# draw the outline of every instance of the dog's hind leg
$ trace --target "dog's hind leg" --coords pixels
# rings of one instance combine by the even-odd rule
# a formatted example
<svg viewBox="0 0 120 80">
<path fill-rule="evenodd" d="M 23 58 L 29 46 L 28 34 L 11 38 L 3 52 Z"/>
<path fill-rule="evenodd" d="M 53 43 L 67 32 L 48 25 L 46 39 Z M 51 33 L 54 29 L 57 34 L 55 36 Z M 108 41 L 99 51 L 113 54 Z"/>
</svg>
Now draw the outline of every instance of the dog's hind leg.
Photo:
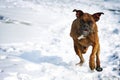
<svg viewBox="0 0 120 80">
<path fill-rule="evenodd" d="M 75 65 L 80 65 L 80 66 L 84 63 L 84 59 L 80 49 L 78 49 L 78 48 L 74 43 L 74 48 L 76 53 L 78 56 L 80 60 L 80 62 Z"/>
</svg>

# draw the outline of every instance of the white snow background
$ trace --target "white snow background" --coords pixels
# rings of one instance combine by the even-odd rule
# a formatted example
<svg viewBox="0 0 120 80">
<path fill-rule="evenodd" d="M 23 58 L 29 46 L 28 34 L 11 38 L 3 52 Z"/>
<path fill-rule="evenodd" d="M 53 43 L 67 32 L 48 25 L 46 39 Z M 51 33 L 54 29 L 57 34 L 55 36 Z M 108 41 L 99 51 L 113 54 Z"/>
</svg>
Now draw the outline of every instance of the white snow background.
<svg viewBox="0 0 120 80">
<path fill-rule="evenodd" d="M 120 0 L 0 0 L 0 80 L 120 80 Z M 100 56 L 101 60 L 101 66 L 103 67 L 103 71 L 102 72 L 92 71 L 89 69 L 89 56 L 91 52 L 92 47 L 90 47 L 86 54 L 84 56 L 86 61 L 83 66 L 76 66 L 75 64 L 80 61 L 78 57 L 75 53 L 73 47 L 73 43 L 72 39 L 69 35 L 71 27 L 72 22 L 76 17 L 75 18 L 75 13 L 72 12 L 73 9 L 79 9 L 92 14 L 98 12 L 104 12 L 104 15 L 101 15 L 101 18 L 97 23 L 99 31 L 99 35 L 101 48 L 101 52 Z"/>
</svg>

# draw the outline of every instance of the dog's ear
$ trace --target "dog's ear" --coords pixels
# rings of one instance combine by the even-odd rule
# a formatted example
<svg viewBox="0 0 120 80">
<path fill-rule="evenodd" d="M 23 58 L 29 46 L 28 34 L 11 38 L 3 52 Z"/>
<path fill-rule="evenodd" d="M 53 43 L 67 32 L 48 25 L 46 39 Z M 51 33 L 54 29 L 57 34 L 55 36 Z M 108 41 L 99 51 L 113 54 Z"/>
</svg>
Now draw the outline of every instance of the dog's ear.
<svg viewBox="0 0 120 80">
<path fill-rule="evenodd" d="M 105 14 L 102 12 L 97 12 L 99 13 L 95 13 L 92 15 L 95 21 L 97 22 L 100 18 L 101 14 Z"/>
<path fill-rule="evenodd" d="M 74 9 L 73 12 L 79 13 L 79 16 L 81 16 L 85 13 L 81 10 Z"/>
</svg>

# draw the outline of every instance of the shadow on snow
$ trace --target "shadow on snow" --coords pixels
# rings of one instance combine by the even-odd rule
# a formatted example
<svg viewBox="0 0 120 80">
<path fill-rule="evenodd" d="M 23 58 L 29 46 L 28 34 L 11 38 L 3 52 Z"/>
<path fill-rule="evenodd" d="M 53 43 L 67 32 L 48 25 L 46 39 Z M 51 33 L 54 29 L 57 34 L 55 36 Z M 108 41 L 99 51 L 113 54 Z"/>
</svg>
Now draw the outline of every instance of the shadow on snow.
<svg viewBox="0 0 120 80">
<path fill-rule="evenodd" d="M 20 55 L 20 57 L 31 62 L 38 63 L 48 63 L 53 64 L 59 66 L 68 67 L 68 64 L 64 62 L 63 61 L 61 57 L 55 56 L 47 56 L 41 55 L 41 52 L 39 51 L 33 51 L 29 52 L 22 52 L 24 53 Z"/>
</svg>

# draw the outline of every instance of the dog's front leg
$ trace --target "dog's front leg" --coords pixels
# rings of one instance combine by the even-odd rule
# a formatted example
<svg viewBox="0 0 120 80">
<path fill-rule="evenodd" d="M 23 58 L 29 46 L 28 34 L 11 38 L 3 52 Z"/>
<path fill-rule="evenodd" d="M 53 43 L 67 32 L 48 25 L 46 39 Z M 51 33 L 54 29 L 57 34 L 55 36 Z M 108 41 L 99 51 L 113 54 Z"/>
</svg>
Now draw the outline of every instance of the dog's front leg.
<svg viewBox="0 0 120 80">
<path fill-rule="evenodd" d="M 80 62 L 75 65 L 79 65 L 82 66 L 84 62 L 84 59 L 80 49 L 78 51 L 78 57 L 79 55 Z"/>
<path fill-rule="evenodd" d="M 101 71 L 103 70 L 100 65 L 100 57 L 99 59 L 100 51 L 100 45 L 99 43 L 98 48 L 96 55 L 96 70 L 100 72 Z"/>
<path fill-rule="evenodd" d="M 74 48 L 77 55 L 79 56 L 80 62 L 75 65 L 80 65 L 80 66 L 84 63 L 84 59 L 80 49 L 78 49 L 78 48 L 75 44 L 74 42 Z"/>
<path fill-rule="evenodd" d="M 94 44 L 96 45 L 93 45 L 92 54 L 90 56 L 89 66 L 91 70 L 94 70 L 95 68 L 95 58 L 98 48 L 98 44 Z"/>
</svg>

